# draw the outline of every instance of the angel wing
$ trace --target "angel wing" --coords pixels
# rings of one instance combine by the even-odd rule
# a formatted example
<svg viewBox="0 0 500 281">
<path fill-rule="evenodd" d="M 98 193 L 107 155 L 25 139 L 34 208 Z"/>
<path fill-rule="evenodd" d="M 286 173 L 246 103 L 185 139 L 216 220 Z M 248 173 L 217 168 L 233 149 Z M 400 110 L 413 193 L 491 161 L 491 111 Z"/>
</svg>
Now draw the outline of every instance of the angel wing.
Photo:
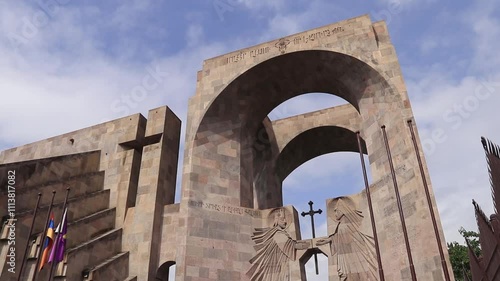
<svg viewBox="0 0 500 281">
<path fill-rule="evenodd" d="M 337 257 L 338 271 L 339 276 L 342 281 L 347 280 L 377 280 L 376 273 L 376 268 L 375 249 L 373 237 L 365 234 L 360 231 L 361 223 L 363 217 L 360 211 L 345 208 L 342 220 L 338 222 L 335 233 L 333 234 L 331 248 L 332 246 L 332 254 Z"/>
<path fill-rule="evenodd" d="M 296 241 L 291 238 L 286 231 L 277 226 L 270 228 L 256 228 L 252 236 L 252 239 L 256 245 L 254 247 L 257 253 L 250 261 L 252 264 L 251 268 L 248 270 L 247 275 L 253 281 L 281 281 L 288 280 L 289 276 L 289 269 L 288 262 L 295 259 L 295 247 Z"/>
</svg>

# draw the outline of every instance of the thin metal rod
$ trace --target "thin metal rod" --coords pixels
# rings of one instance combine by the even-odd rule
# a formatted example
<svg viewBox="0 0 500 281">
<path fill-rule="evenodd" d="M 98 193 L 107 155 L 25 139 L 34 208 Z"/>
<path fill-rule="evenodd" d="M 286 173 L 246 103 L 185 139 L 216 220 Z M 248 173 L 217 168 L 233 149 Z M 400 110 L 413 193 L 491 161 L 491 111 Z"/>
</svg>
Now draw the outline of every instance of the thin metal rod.
<svg viewBox="0 0 500 281">
<path fill-rule="evenodd" d="M 41 245 L 40 250 L 37 255 L 36 260 L 36 264 L 34 273 L 32 279 L 32 281 L 35 281 L 36 279 L 37 274 L 39 270 L 38 268 L 40 263 L 40 254 L 42 253 L 44 242 L 46 238 L 46 234 L 48 226 L 48 223 L 50 218 L 50 214 L 52 210 L 53 203 L 56 192 L 54 189 L 52 192 L 52 196 L 51 203 L 50 203 L 46 219 L 44 229 L 42 233 Z"/>
<path fill-rule="evenodd" d="M 70 189 L 68 186 L 65 199 L 62 210 L 61 215 L 61 217 L 59 225 L 59 230 L 56 235 L 52 250 L 52 251 L 56 251 L 57 250 L 58 238 L 62 231 L 62 225 L 64 217 L 64 215 L 66 207 Z M 53 271 L 56 263 L 55 260 L 53 260 L 50 266 L 49 281 L 51 281 L 53 278 Z"/>
<path fill-rule="evenodd" d="M 385 279 L 381 260 L 381 256 L 379 246 L 377 231 L 375 222 L 373 209 L 370 190 L 366 169 L 361 142 L 360 132 L 358 130 L 357 135 L 357 139 L 359 152 L 365 185 L 365 189 L 366 191 L 371 221 L 372 228 L 373 230 L 375 247 L 377 258 L 379 275 L 380 281 L 385 281 Z"/>
<path fill-rule="evenodd" d="M 37 201 L 36 206 L 33 213 L 33 217 L 30 228 L 29 235 L 28 235 L 25 249 L 22 262 L 19 270 L 19 274 L 17 280 L 20 281 L 23 271 L 24 266 L 27 259 L 27 257 L 28 249 L 31 238 L 32 233 L 36 217 L 38 210 L 39 205 L 42 194 L 43 193 L 38 193 L 38 197 Z"/>
<path fill-rule="evenodd" d="M 313 202 L 311 201 L 308 202 L 310 208 L 309 212 L 302 212 L 301 214 L 304 218 L 306 215 L 310 215 L 311 219 L 312 233 L 312 237 L 313 239 L 317 237 L 315 237 L 315 232 L 314 215 L 317 214 L 321 214 L 323 210 L 319 209 L 316 211 L 313 210 Z M 319 270 L 318 266 L 317 253 L 314 253 L 314 259 L 315 263 L 316 275 L 319 275 Z"/>
<path fill-rule="evenodd" d="M 320 274 L 319 273 L 318 262 L 318 256 L 315 252 L 314 255 L 314 265 L 316 268 L 316 275 Z M 312 216 L 311 217 L 311 223 L 313 230 L 313 239 L 316 238 L 316 231 L 314 229 L 314 220 Z"/>
<path fill-rule="evenodd" d="M 421 175 L 428 205 L 432 221 L 436 239 L 437 244 L 441 260 L 442 267 L 446 281 L 451 281 L 450 276 L 441 243 L 440 235 L 438 229 L 436 220 L 430 195 L 429 189 L 421 158 L 414 131 L 411 119 L 407 121 L 410 131 L 415 151 Z"/>
<path fill-rule="evenodd" d="M 319 271 L 318 264 L 317 254 L 315 253 L 314 252 L 314 257 L 315 265 L 316 275 L 319 275 Z M 311 215 L 312 234 L 313 240 L 315 237 L 315 226 L 314 222 L 313 215 Z M 312 210 L 312 203 L 311 206 L 311 212 Z"/>
<path fill-rule="evenodd" d="M 413 281 L 417 280 L 412 257 L 408 236 L 402 205 L 397 182 L 396 177 L 395 170 L 393 165 L 392 158 L 389 145 L 385 128 L 387 127 L 384 124 L 381 128 L 382 130 L 383 136 L 388 157 L 390 167 L 394 186 L 400 218 L 402 226 L 403 232 L 409 263 L 411 276 Z"/>
</svg>

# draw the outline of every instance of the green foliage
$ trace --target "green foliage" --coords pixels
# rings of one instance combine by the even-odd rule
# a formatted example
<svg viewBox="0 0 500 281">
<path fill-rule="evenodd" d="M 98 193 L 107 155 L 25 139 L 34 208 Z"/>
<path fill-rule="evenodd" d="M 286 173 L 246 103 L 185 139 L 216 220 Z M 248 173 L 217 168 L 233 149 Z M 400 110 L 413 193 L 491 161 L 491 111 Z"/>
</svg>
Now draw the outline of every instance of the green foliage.
<svg viewBox="0 0 500 281">
<path fill-rule="evenodd" d="M 459 243 L 455 241 L 448 244 L 448 249 L 450 260 L 455 278 L 457 281 L 464 280 L 463 274 L 464 270 L 471 280 L 468 252 L 468 247 Z M 472 231 L 467 231 L 463 227 L 459 229 L 459 233 L 465 238 L 469 240 L 471 246 L 476 255 L 479 256 L 481 251 L 479 241 L 479 233 Z"/>
<path fill-rule="evenodd" d="M 458 242 L 454 241 L 454 242 L 448 244 L 448 250 L 453 271 L 456 280 L 464 280 L 463 271 L 463 267 L 467 273 L 470 270 L 469 265 L 469 260 L 468 256 L 467 247 L 458 243 Z"/>
<path fill-rule="evenodd" d="M 479 239 L 479 235 L 477 232 L 471 231 L 467 231 L 462 226 L 459 230 L 459 232 L 464 238 L 468 239 L 471 246 L 476 256 L 480 256 L 481 255 L 481 251 Z"/>
</svg>

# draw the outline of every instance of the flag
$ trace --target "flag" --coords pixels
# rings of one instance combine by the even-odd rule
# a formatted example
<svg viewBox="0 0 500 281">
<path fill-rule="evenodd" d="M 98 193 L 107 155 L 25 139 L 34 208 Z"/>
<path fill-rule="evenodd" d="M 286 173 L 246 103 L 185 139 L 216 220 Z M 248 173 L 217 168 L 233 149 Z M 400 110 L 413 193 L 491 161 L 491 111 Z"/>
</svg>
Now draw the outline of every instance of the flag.
<svg viewBox="0 0 500 281">
<path fill-rule="evenodd" d="M 45 239 L 42 250 L 42 255 L 39 269 L 40 271 L 43 267 L 48 261 L 50 252 L 51 252 L 53 246 L 54 238 L 54 215 L 52 212 L 51 215 L 48 226 Z"/>
<path fill-rule="evenodd" d="M 67 223 L 67 207 L 64 212 L 63 219 L 61 223 L 57 226 L 56 232 L 58 233 L 56 238 L 57 240 L 56 247 L 53 248 L 50 254 L 49 261 L 49 262 L 53 262 L 57 263 L 61 262 L 64 258 L 64 254 L 66 245 Z"/>
</svg>

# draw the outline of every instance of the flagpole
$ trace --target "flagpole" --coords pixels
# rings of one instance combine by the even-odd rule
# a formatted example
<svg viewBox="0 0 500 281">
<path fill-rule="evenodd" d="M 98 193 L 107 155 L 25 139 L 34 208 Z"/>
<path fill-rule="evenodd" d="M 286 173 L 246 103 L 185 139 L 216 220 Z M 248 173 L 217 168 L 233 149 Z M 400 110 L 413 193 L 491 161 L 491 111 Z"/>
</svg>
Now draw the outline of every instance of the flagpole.
<svg viewBox="0 0 500 281">
<path fill-rule="evenodd" d="M 393 163 L 389 144 L 386 131 L 386 125 L 381 126 L 383 136 L 383 140 L 385 144 L 389 165 L 391 172 L 394 187 L 395 191 L 397 204 L 399 212 L 403 233 L 403 236 L 406 248 L 409 263 L 409 267 L 412 281 L 417 281 L 410 244 L 404 215 L 403 208 L 400 195 Z"/>
<path fill-rule="evenodd" d="M 30 241 L 36 217 L 42 193 L 38 193 L 38 197 L 37 201 L 36 206 L 33 213 L 33 217 L 30 228 L 29 235 L 28 235 L 25 249 L 22 262 L 19 270 L 19 274 L 17 280 L 20 281 L 23 271 L 24 266 L 27 259 L 27 254 Z"/>
<path fill-rule="evenodd" d="M 376 252 L 378 267 L 380 281 L 385 281 L 385 278 L 382 264 L 378 238 L 377 230 L 375 222 L 372 202 L 371 198 L 370 187 L 368 180 L 365 162 L 362 149 L 361 142 L 360 132 L 356 132 L 357 138 L 358 147 L 361 163 L 366 192 L 372 227 L 374 239 L 374 244 Z"/>
<path fill-rule="evenodd" d="M 52 251 L 56 251 L 60 232 L 61 232 L 62 228 L 62 224 L 66 207 L 70 189 L 68 186 L 65 199 L 62 210 L 60 222 L 59 224 L 60 228 L 57 234 L 56 235 Z M 50 268 L 49 281 L 53 279 L 53 272 L 56 262 L 54 261 L 51 262 Z"/>
<path fill-rule="evenodd" d="M 42 253 L 44 242 L 46 238 L 46 234 L 48 226 L 49 218 L 50 220 L 50 215 L 52 208 L 54 199 L 56 192 L 54 189 L 52 192 L 52 196 L 51 203 L 50 203 L 47 215 L 44 229 L 42 233 L 42 237 L 41 246 L 40 250 L 37 255 L 36 262 L 35 270 L 32 279 L 32 281 L 35 281 L 37 273 L 38 273 L 38 269 L 40 261 L 40 254 Z"/>
<path fill-rule="evenodd" d="M 431 217 L 432 222 L 438 249 L 441 260 L 441 264 L 444 275 L 446 281 L 451 281 L 450 276 L 443 249 L 442 250 L 441 240 L 437 224 L 436 218 L 434 212 L 429 189 L 426 178 L 426 174 L 425 174 L 416 138 L 411 119 L 407 121 L 410 132 L 413 144 L 419 166 L 421 176 L 425 193 L 426 195 L 427 203 Z"/>
</svg>

